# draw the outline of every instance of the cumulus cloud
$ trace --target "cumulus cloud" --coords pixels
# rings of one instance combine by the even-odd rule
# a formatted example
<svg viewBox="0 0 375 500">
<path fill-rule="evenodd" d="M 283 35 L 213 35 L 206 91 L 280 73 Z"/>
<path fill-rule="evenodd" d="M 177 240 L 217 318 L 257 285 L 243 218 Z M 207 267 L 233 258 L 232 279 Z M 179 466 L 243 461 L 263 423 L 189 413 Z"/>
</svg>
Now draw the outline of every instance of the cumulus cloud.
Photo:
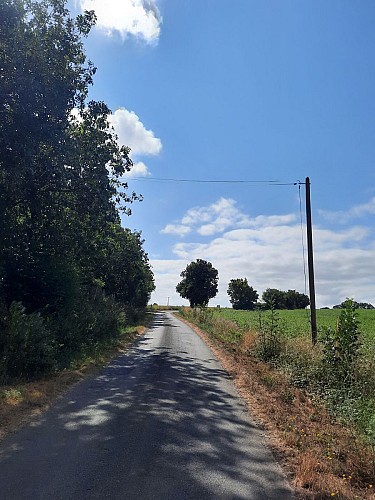
<svg viewBox="0 0 375 500">
<path fill-rule="evenodd" d="M 149 44 L 156 44 L 159 37 L 162 20 L 155 0 L 78 0 L 82 10 L 94 10 L 97 17 L 97 27 L 109 36 L 116 32 L 124 39 L 130 36 L 143 40 Z"/>
<path fill-rule="evenodd" d="M 202 236 L 212 236 L 223 232 L 231 228 L 252 227 L 265 225 L 270 226 L 290 223 L 296 220 L 296 215 L 294 214 L 263 216 L 263 215 L 252 218 L 241 211 L 237 206 L 237 202 L 232 199 L 222 197 L 213 204 L 206 206 L 199 206 L 189 209 L 183 216 L 180 221 L 176 221 L 176 223 L 167 225 L 161 232 L 170 234 L 169 227 L 183 227 L 184 231 L 180 235 L 184 235 L 189 233 L 194 230 Z"/>
<path fill-rule="evenodd" d="M 194 229 L 202 236 L 210 236 L 224 231 L 230 227 L 236 227 L 248 224 L 248 219 L 236 206 L 236 202 L 229 198 L 222 198 L 214 203 L 205 207 L 199 206 L 189 209 L 179 221 L 172 225 L 178 227 L 182 226 L 186 228 L 184 234 L 187 234 Z M 169 224 L 160 232 L 168 233 Z"/>
<path fill-rule="evenodd" d="M 124 108 L 119 108 L 111 115 L 109 115 L 108 119 L 115 131 L 119 139 L 119 143 L 130 147 L 133 155 L 158 155 L 162 148 L 161 140 L 155 136 L 152 130 L 147 130 L 141 120 L 135 113 Z"/>
<path fill-rule="evenodd" d="M 131 157 L 134 161 L 134 165 L 130 172 L 126 173 L 123 177 L 145 177 L 150 175 L 148 168 L 142 161 L 138 161 L 139 156 L 153 156 L 157 155 L 161 152 L 162 146 L 161 140 L 155 136 L 152 130 L 148 130 L 141 121 L 137 114 L 124 108 L 118 108 L 113 114 L 108 116 L 108 121 L 113 127 L 118 137 L 120 145 L 125 145 L 131 148 Z"/>
<path fill-rule="evenodd" d="M 145 177 L 151 174 L 143 161 L 138 160 L 140 156 L 155 156 L 161 153 L 162 145 L 161 140 L 155 136 L 152 130 L 148 130 L 135 113 L 124 108 L 119 108 L 112 114 L 108 115 L 108 121 L 113 128 L 118 138 L 118 142 L 120 146 L 126 146 L 131 148 L 131 157 L 134 162 L 132 169 L 123 176 L 129 178 L 134 177 Z M 74 108 L 71 112 L 71 117 L 75 120 L 81 120 L 79 109 Z"/>
<path fill-rule="evenodd" d="M 227 287 L 230 279 L 247 277 L 250 284 L 261 294 L 266 288 L 294 289 L 307 294 L 301 239 L 301 228 L 297 215 L 260 215 L 254 218 L 240 211 L 233 200 L 225 202 L 221 199 L 214 204 L 189 210 L 182 219 L 187 226 L 196 230 L 196 238 L 193 232 L 188 233 L 188 241 L 176 242 L 172 248 L 175 258 L 166 261 L 158 260 L 154 266 L 157 288 L 160 278 L 158 270 L 164 265 L 169 271 L 162 274 L 163 293 L 169 295 L 175 304 L 186 303 L 175 293 L 175 287 L 179 279 L 179 274 L 188 263 L 198 258 L 209 260 L 219 272 L 219 292 L 216 298 L 212 299 L 210 304 L 229 305 Z M 329 306 L 339 303 L 349 296 L 359 301 L 375 303 L 375 284 L 369 273 L 375 259 L 375 246 L 370 228 L 360 226 L 354 226 L 338 230 L 315 226 L 313 231 L 317 302 L 318 307 Z M 215 224 L 220 212 L 213 216 L 213 206 L 232 209 L 236 219 L 221 232 L 213 234 L 209 229 L 202 242 L 202 228 L 211 223 Z M 198 218 L 200 208 L 205 219 L 204 224 L 199 224 Z M 302 227 L 303 237 L 306 233 L 306 228 Z"/>
</svg>

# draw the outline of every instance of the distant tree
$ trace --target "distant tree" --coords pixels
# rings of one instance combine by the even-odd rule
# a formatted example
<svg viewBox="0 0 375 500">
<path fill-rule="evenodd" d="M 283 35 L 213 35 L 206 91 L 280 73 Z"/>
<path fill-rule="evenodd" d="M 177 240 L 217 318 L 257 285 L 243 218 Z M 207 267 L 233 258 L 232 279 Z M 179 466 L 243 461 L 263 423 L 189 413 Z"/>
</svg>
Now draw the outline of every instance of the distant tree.
<svg viewBox="0 0 375 500">
<path fill-rule="evenodd" d="M 303 309 L 307 307 L 310 302 L 308 296 L 294 290 L 283 291 L 281 290 L 268 288 L 262 295 L 262 299 L 264 302 L 266 308 L 271 308 L 271 306 L 277 309 L 286 309 L 290 310 L 297 309 Z"/>
<path fill-rule="evenodd" d="M 361 309 L 375 309 L 375 307 L 370 303 L 360 302 L 362 303 L 358 303 L 358 308 Z"/>
<path fill-rule="evenodd" d="M 285 299 L 285 292 L 284 292 L 280 290 L 271 288 L 267 288 L 263 293 L 262 295 L 262 299 L 265 304 L 265 308 L 269 308 L 273 307 L 275 309 L 284 309 L 286 308 Z"/>
<path fill-rule="evenodd" d="M 290 310 L 295 309 L 305 309 L 310 303 L 309 297 L 305 294 L 298 292 L 294 290 L 288 290 L 285 294 L 285 301 L 286 309 Z"/>
<path fill-rule="evenodd" d="M 230 301 L 232 305 L 233 309 L 248 310 L 253 310 L 258 298 L 258 294 L 256 290 L 253 289 L 253 287 L 249 286 L 247 279 L 245 278 L 243 279 L 239 278 L 230 280 L 227 292 L 230 297 Z"/>
<path fill-rule="evenodd" d="M 206 306 L 211 298 L 215 297 L 218 291 L 218 271 L 213 267 L 211 263 L 201 259 L 197 259 L 195 262 L 191 262 L 180 275 L 183 279 L 177 284 L 176 289 L 180 296 L 190 301 L 190 307 L 202 306 Z"/>
<path fill-rule="evenodd" d="M 373 309 L 375 308 L 371 303 L 361 302 L 360 303 L 353 300 L 351 300 L 352 307 L 355 309 Z M 347 299 L 341 303 L 337 305 L 333 306 L 333 309 L 343 309 L 345 308 L 347 304 L 349 299 Z"/>
</svg>

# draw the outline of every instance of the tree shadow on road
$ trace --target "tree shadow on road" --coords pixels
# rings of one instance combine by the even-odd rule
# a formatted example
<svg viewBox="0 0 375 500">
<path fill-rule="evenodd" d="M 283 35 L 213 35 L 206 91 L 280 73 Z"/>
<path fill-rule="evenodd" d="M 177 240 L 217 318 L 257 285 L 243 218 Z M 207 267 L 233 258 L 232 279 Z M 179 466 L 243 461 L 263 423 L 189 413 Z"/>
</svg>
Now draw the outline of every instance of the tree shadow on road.
<svg viewBox="0 0 375 500">
<path fill-rule="evenodd" d="M 151 348 L 152 335 L 146 335 L 130 353 L 120 356 L 97 376 L 77 385 L 39 420 L 4 442 L 0 459 L 1 474 L 0 489 L 8 494 L 5 498 L 43 498 L 148 499 L 164 500 L 193 499 L 289 499 L 291 495 L 273 461 L 272 455 L 264 447 L 257 428 L 247 419 L 246 410 L 234 393 L 227 373 L 221 369 L 211 353 L 204 359 L 199 360 L 187 355 L 182 351 L 172 352 L 168 344 Z M 22 476 L 27 478 L 22 489 L 13 483 Z"/>
</svg>

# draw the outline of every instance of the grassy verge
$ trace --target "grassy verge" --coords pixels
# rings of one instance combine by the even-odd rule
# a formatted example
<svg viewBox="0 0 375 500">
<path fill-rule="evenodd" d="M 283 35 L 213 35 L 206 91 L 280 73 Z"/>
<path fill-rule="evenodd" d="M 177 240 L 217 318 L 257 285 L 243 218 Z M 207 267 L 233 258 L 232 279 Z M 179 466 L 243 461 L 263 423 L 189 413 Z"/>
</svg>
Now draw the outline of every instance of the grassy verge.
<svg viewBox="0 0 375 500">
<path fill-rule="evenodd" d="M 114 357 L 127 350 L 134 340 L 145 332 L 150 316 L 150 312 L 145 318 L 142 325 L 130 326 L 124 329 L 119 339 L 110 342 L 98 344 L 92 349 L 87 351 L 67 369 L 57 373 L 32 380 L 20 379 L 6 385 L 0 385 L 0 440 L 10 433 L 25 425 L 34 417 L 40 414 L 50 406 L 58 396 L 62 394 L 70 387 L 88 375 L 96 372 Z"/>
<path fill-rule="evenodd" d="M 369 440 L 352 425 L 348 422 L 344 423 L 331 410 L 322 396 L 312 392 L 308 387 L 296 387 L 286 363 L 265 362 L 259 359 L 259 338 L 261 334 L 254 330 L 242 329 L 236 323 L 202 312 L 182 309 L 182 316 L 190 322 L 199 327 L 198 331 L 206 340 L 227 369 L 233 376 L 239 392 L 247 402 L 251 412 L 267 430 L 272 439 L 272 445 L 289 472 L 300 497 L 315 499 L 339 498 L 343 500 L 364 499 L 374 499 L 375 478 L 374 473 L 374 451 Z M 290 343 L 283 343 L 279 361 L 286 352 L 294 359 L 295 367 L 294 372 L 304 378 L 304 362 L 309 366 L 316 366 L 320 362 L 321 350 L 312 348 L 308 340 L 299 338 Z"/>
</svg>

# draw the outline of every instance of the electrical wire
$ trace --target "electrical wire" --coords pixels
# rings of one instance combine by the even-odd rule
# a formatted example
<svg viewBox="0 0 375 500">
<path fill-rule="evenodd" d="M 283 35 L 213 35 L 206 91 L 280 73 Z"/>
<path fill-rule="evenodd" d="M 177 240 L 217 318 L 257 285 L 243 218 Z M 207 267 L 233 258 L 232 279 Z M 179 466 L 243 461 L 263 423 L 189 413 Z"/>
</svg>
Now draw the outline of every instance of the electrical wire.
<svg viewBox="0 0 375 500">
<path fill-rule="evenodd" d="M 301 184 L 300 182 L 298 186 L 299 198 L 300 222 L 301 232 L 302 254 L 303 252 L 303 262 L 304 280 L 305 294 L 307 294 L 307 282 L 306 261 L 306 254 L 304 238 L 303 234 L 303 222 L 302 209 L 301 188 Z"/>
<path fill-rule="evenodd" d="M 299 182 L 283 182 L 276 180 L 262 180 L 226 179 L 222 180 L 216 179 L 189 179 L 167 178 L 143 177 L 128 177 L 120 177 L 119 180 L 132 181 L 141 181 L 164 182 L 187 183 L 207 183 L 238 184 L 262 184 L 282 186 L 290 186 L 292 185 L 303 184 Z"/>
</svg>

